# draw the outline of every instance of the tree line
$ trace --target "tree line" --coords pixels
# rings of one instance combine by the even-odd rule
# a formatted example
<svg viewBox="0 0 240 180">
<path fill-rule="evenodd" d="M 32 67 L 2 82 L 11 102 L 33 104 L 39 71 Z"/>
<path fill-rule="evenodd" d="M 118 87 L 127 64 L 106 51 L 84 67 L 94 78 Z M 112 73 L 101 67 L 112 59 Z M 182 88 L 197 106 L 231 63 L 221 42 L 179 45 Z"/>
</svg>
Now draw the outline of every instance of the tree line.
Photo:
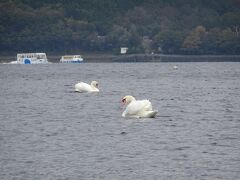
<svg viewBox="0 0 240 180">
<path fill-rule="evenodd" d="M 27 52 L 39 51 L 54 52 L 82 51 L 87 52 L 102 52 L 119 53 L 120 47 L 128 47 L 128 53 L 152 53 L 175 54 L 240 54 L 240 0 L 234 0 L 144 0 L 54 0 L 2 0 L 0 3 L 0 52 L 10 51 Z"/>
</svg>

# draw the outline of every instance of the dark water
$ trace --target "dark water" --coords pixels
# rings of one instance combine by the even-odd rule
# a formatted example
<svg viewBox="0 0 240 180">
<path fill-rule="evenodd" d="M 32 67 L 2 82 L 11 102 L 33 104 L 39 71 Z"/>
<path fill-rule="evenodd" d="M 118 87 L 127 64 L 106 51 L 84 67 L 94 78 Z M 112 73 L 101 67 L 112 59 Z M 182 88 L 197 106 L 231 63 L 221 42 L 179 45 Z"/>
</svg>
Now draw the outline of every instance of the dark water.
<svg viewBox="0 0 240 180">
<path fill-rule="evenodd" d="M 240 63 L 179 63 L 179 70 L 173 70 L 173 63 L 88 63 L 82 64 L 16 65 L 0 65 L 0 180 L 23 179 L 68 179 L 72 180 L 87 179 L 128 180 L 136 179 L 191 180 L 196 179 L 207 180 L 234 180 L 240 179 Z M 150 99 L 154 108 L 159 111 L 158 116 L 154 119 L 125 119 L 121 117 L 122 109 L 120 102 L 121 98 L 126 95 L 132 95 L 139 99 Z M 83 94 L 73 92 L 73 85 L 80 80 L 87 82 L 94 80 L 99 81 L 101 93 L 96 94 Z"/>
</svg>

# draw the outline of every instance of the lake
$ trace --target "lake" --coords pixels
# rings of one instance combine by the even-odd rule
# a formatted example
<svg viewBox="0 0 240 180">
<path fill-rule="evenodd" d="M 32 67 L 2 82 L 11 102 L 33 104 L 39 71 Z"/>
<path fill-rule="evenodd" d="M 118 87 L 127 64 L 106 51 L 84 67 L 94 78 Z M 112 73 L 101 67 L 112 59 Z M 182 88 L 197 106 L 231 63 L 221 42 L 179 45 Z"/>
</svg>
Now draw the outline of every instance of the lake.
<svg viewBox="0 0 240 180">
<path fill-rule="evenodd" d="M 132 180 L 146 179 L 181 180 L 191 180 L 195 179 L 208 180 L 227 180 L 240 179 L 240 62 L 227 62 L 215 63 L 199 62 L 197 63 L 93 63 L 71 64 L 21 65 L 0 65 L 0 176 L 0 180 L 21 179 L 62 179 L 77 180 L 81 179 Z M 157 117 L 152 119 L 142 119 L 124 118 L 120 116 L 124 109 L 121 104 L 121 98 L 126 95 L 132 95 L 137 99 L 149 99 L 152 103 L 154 109 L 158 111 Z M 93 80 L 98 80 L 100 93 L 74 93 L 74 84 L 80 81 L 89 83 Z M 173 68 L 174 64 L 178 66 L 177 70 Z"/>
</svg>

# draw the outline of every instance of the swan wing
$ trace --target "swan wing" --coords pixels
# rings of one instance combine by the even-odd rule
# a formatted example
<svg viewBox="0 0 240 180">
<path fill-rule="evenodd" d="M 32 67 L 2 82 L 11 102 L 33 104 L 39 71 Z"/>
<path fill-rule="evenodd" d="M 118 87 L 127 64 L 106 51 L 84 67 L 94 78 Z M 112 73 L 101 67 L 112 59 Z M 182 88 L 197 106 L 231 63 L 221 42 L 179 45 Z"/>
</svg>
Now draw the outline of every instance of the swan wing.
<svg viewBox="0 0 240 180">
<path fill-rule="evenodd" d="M 150 111 L 142 111 L 141 114 L 140 112 L 138 116 L 144 118 L 154 118 L 156 116 L 157 112 L 157 111 L 152 110 Z"/>
<path fill-rule="evenodd" d="M 127 109 L 123 112 L 123 116 L 139 116 L 141 117 L 144 112 L 147 111 L 152 111 L 152 105 L 150 101 L 148 100 L 141 100 L 139 101 L 134 101 L 129 104 L 126 108 Z"/>
<path fill-rule="evenodd" d="M 75 85 L 75 91 L 80 92 L 91 92 L 92 90 L 92 88 L 89 84 L 82 82 L 78 83 Z"/>
</svg>

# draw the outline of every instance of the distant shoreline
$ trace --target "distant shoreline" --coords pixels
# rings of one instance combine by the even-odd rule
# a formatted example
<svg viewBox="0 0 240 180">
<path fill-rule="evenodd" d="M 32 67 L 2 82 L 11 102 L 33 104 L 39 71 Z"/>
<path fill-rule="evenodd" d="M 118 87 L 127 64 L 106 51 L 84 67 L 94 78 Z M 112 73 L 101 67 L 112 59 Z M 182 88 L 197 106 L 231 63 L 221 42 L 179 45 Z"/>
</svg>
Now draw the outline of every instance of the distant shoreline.
<svg viewBox="0 0 240 180">
<path fill-rule="evenodd" d="M 128 54 L 124 55 L 104 54 L 83 54 L 84 62 L 136 62 L 240 62 L 240 55 L 174 55 L 154 54 Z M 16 56 L 0 56 L 0 62 L 3 63 L 7 63 L 16 60 Z M 61 55 L 47 55 L 49 62 L 51 62 L 55 63 L 59 62 Z"/>
</svg>

